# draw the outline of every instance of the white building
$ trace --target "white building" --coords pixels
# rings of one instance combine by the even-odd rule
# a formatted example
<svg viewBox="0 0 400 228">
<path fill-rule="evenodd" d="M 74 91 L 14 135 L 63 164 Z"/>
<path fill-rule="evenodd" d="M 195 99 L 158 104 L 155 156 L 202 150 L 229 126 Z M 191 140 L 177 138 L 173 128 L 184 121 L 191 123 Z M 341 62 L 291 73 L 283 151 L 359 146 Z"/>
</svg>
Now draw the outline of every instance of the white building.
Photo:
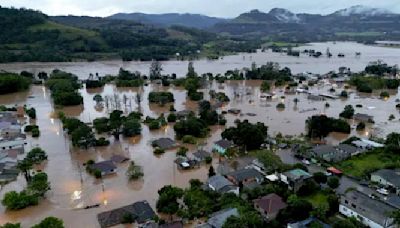
<svg viewBox="0 0 400 228">
<path fill-rule="evenodd" d="M 339 208 L 339 212 L 344 215 L 348 217 L 353 217 L 365 225 L 372 228 L 394 228 L 397 226 L 393 223 L 393 219 L 389 216 L 391 212 L 396 210 L 396 208 L 379 200 L 372 199 L 367 195 L 355 190 L 354 191 L 350 191 L 341 196 Z"/>
</svg>

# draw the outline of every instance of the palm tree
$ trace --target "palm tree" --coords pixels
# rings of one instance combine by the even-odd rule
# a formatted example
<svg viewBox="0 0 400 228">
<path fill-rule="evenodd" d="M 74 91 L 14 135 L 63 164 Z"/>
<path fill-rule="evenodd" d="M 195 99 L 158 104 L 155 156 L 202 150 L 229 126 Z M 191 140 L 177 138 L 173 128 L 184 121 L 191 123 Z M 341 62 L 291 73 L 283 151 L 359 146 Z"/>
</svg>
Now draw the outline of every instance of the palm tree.
<svg viewBox="0 0 400 228">
<path fill-rule="evenodd" d="M 30 170 L 31 170 L 33 166 L 32 161 L 28 159 L 25 159 L 23 160 L 19 162 L 18 161 L 17 168 L 20 170 L 24 173 L 25 178 L 27 182 L 29 182 L 31 178 L 30 174 Z"/>
</svg>

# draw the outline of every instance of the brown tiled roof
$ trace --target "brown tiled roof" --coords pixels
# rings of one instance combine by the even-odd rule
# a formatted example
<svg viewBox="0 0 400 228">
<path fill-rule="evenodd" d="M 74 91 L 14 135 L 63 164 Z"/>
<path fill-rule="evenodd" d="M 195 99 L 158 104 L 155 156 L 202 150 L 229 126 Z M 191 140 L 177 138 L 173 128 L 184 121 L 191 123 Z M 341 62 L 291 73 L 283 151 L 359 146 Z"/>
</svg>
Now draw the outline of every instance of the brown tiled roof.
<svg viewBox="0 0 400 228">
<path fill-rule="evenodd" d="M 283 201 L 281 197 L 274 193 L 270 194 L 269 194 L 259 199 L 254 200 L 254 204 L 256 205 L 263 210 L 268 214 L 272 214 L 277 213 L 282 209 L 286 208 L 286 203 L 284 202 Z"/>
</svg>

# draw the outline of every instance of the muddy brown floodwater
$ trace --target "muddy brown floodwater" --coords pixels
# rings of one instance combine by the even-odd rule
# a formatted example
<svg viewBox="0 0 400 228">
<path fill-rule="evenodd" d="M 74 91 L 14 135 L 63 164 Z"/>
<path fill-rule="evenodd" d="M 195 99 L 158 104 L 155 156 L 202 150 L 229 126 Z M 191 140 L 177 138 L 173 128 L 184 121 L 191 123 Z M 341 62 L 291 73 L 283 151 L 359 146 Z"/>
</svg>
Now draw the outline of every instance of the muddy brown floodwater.
<svg viewBox="0 0 400 228">
<path fill-rule="evenodd" d="M 214 60 L 200 59 L 193 62 L 196 70 L 199 74 L 211 72 L 215 74 L 220 73 L 224 73 L 228 70 L 236 69 L 249 68 L 253 62 L 259 65 L 269 62 L 277 62 L 283 67 L 288 67 L 295 73 L 309 72 L 323 74 L 333 70 L 337 71 L 339 67 L 345 66 L 356 72 L 363 70 L 369 62 L 374 61 L 381 60 L 391 65 L 400 64 L 400 48 L 390 48 L 373 46 L 369 46 L 352 42 L 328 42 L 324 43 L 312 43 L 296 48 L 302 51 L 306 49 L 313 49 L 321 52 L 325 54 L 328 48 L 333 55 L 332 59 L 324 57 L 316 58 L 303 54 L 299 57 L 288 56 L 284 53 L 275 53 L 268 50 L 266 52 L 246 53 L 236 55 L 226 56 L 218 60 Z M 20 72 L 24 70 L 37 74 L 42 71 L 50 72 L 55 68 L 76 74 L 82 79 L 87 79 L 90 73 L 94 74 L 97 72 L 101 77 L 107 74 L 116 75 L 120 67 L 124 68 L 131 71 L 138 71 L 144 74 L 148 74 L 149 70 L 150 62 L 141 62 L 135 61 L 129 62 L 125 62 L 118 60 L 110 61 L 80 62 L 46 63 L 41 63 L 37 62 L 29 63 L 14 63 L 0 64 L 0 70 L 15 72 Z M 188 63 L 185 61 L 173 61 L 168 61 L 162 62 L 164 73 L 169 74 L 176 73 L 178 77 L 183 76 L 187 73 L 187 67 Z M 340 58 L 336 55 L 340 53 L 345 54 L 345 58 Z M 355 52 L 361 52 L 361 56 L 356 56 Z"/>
<path fill-rule="evenodd" d="M 113 141 L 108 147 L 85 150 L 73 148 L 58 119 L 54 118 L 55 112 L 48 90 L 42 86 L 32 86 L 28 92 L 0 96 L 0 103 L 5 105 L 24 104 L 35 107 L 37 111 L 37 122 L 42 134 L 37 140 L 28 136 L 27 152 L 31 147 L 40 146 L 48 153 L 48 162 L 37 168 L 47 172 L 52 187 L 45 200 L 40 201 L 39 205 L 31 207 L 15 212 L 7 211 L 1 206 L 0 224 L 7 222 L 21 222 L 25 227 L 38 222 L 48 216 L 55 216 L 63 219 L 67 227 L 99 227 L 96 216 L 100 212 L 116 208 L 141 200 L 147 200 L 155 208 L 158 190 L 165 185 L 174 185 L 188 188 L 190 179 L 196 178 L 203 181 L 207 180 L 208 166 L 203 165 L 201 168 L 189 171 L 179 171 L 173 161 L 176 157 L 175 150 L 169 151 L 159 157 L 152 154 L 151 140 L 161 137 L 174 137 L 173 125 L 169 125 L 159 130 L 151 131 L 143 124 L 142 136 Z M 400 127 L 399 114 L 395 107 L 397 95 L 397 91 L 391 91 L 392 96 L 387 100 L 378 99 L 377 94 L 365 95 L 353 92 L 347 100 L 329 100 L 316 102 L 308 100 L 305 94 L 285 95 L 280 87 L 273 90 L 276 94 L 270 102 L 259 99 L 261 81 L 230 81 L 223 84 L 209 83 L 203 91 L 209 100 L 209 89 L 225 92 L 232 100 L 223 106 L 222 110 L 237 108 L 243 110 L 241 115 L 226 115 L 228 121 L 227 126 L 233 126 L 235 119 L 247 119 L 252 122 L 260 121 L 268 125 L 270 134 L 274 135 L 280 132 L 286 135 L 299 135 L 305 132 L 305 119 L 314 114 L 325 113 L 329 116 L 337 117 L 346 104 L 362 104 L 363 108 L 356 108 L 356 112 L 374 115 L 376 124 L 368 126 L 366 131 L 360 132 L 353 130 L 352 134 L 364 137 L 372 135 L 382 136 Z M 186 100 L 185 89 L 171 87 L 167 88 L 152 84 L 141 88 L 117 88 L 113 85 L 107 85 L 101 89 L 91 90 L 81 89 L 81 93 L 84 98 L 84 106 L 70 107 L 63 109 L 67 116 L 77 117 L 84 122 L 90 122 L 96 118 L 108 115 L 112 108 L 96 109 L 93 96 L 99 92 L 103 97 L 109 96 L 121 101 L 120 107 L 125 113 L 140 110 L 146 115 L 155 117 L 168 112 L 169 106 L 161 107 L 149 104 L 147 98 L 149 91 L 168 90 L 175 95 L 175 107 L 178 111 L 187 109 L 196 111 L 197 103 Z M 130 182 L 125 175 L 127 164 L 119 165 L 117 174 L 97 180 L 87 174 L 82 164 L 90 159 L 98 161 L 109 159 L 114 154 L 125 155 L 143 167 L 144 179 Z M 212 143 L 220 138 L 223 127 L 211 127 L 210 138 L 204 139 L 203 147 L 210 150 Z M 7 185 L 2 189 L 0 197 L 10 190 L 22 190 L 26 183 L 21 175 L 18 180 Z M 328 142 L 337 143 L 348 135 L 333 134 L 328 137 Z M 319 85 L 310 90 L 317 92 L 327 92 L 332 85 Z M 101 207 L 87 210 L 79 209 L 80 207 L 100 203 Z M 140 106 L 134 101 L 137 93 L 141 94 L 142 100 Z M 283 110 L 277 110 L 276 105 L 282 101 L 287 107 Z M 389 114 L 394 114 L 397 120 L 388 122 Z M 217 167 L 218 159 L 214 157 L 213 166 Z M 330 102 L 330 108 L 325 108 L 325 102 Z M 294 98 L 300 99 L 297 105 L 293 102 Z M 190 146 L 192 152 L 197 148 Z M 313 109 L 313 111 L 303 111 Z"/>
</svg>

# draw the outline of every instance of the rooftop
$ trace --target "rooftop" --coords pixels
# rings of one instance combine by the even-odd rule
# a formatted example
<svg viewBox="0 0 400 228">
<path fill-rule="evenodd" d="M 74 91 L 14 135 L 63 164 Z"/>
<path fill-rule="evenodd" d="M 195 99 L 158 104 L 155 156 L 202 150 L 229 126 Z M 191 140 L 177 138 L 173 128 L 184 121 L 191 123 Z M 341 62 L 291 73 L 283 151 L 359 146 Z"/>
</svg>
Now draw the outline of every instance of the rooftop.
<svg viewBox="0 0 400 228">
<path fill-rule="evenodd" d="M 236 181 L 241 182 L 247 179 L 254 178 L 263 179 L 263 175 L 259 173 L 256 169 L 252 168 L 248 168 L 250 169 L 243 169 L 232 172 L 227 174 L 227 176 L 232 176 Z"/>
<path fill-rule="evenodd" d="M 113 162 L 114 161 L 109 160 L 105 160 L 107 161 L 98 162 L 94 164 L 93 163 L 90 167 L 93 169 L 96 169 L 101 171 L 102 172 L 108 172 L 116 169 L 117 168 Z"/>
<path fill-rule="evenodd" d="M 233 146 L 233 143 L 230 141 L 223 139 L 220 140 L 215 142 L 215 144 L 224 149 L 227 149 Z"/>
<path fill-rule="evenodd" d="M 169 138 L 160 138 L 158 139 L 153 141 L 152 144 L 153 146 L 158 147 L 162 149 L 169 149 L 175 146 L 176 146 L 176 142 L 173 140 Z"/>
<path fill-rule="evenodd" d="M 133 216 L 134 219 L 139 223 L 143 223 L 154 218 L 155 214 L 155 213 L 147 201 L 139 201 L 127 206 L 126 206 L 109 211 L 103 212 L 97 215 L 98 221 L 101 227 L 103 228 L 113 226 L 120 224 L 123 220 L 124 216 L 129 215 Z"/>
<path fill-rule="evenodd" d="M 400 187 L 400 170 L 382 169 L 377 171 L 376 171 L 371 174 L 372 175 L 376 175 L 381 177 L 387 180 L 394 185 L 396 186 L 394 187 Z"/>
<path fill-rule="evenodd" d="M 284 175 L 291 179 L 297 180 L 298 179 L 303 178 L 307 178 L 312 177 L 310 176 L 312 175 L 307 172 L 301 169 L 295 169 L 288 171 L 284 173 Z"/>
<path fill-rule="evenodd" d="M 234 216 L 239 216 L 238 210 L 235 208 L 229 208 L 217 212 L 211 215 L 207 222 L 210 225 L 214 228 L 222 228 L 223 225 L 229 217 Z"/>
<path fill-rule="evenodd" d="M 371 198 L 367 195 L 355 190 L 356 191 L 349 191 L 342 196 L 341 200 L 341 204 L 360 214 L 381 225 L 385 224 L 388 218 L 388 214 L 395 210 L 396 208 L 382 201 Z"/>
<path fill-rule="evenodd" d="M 274 193 L 270 194 L 269 194 L 259 199 L 257 199 L 253 201 L 255 205 L 256 205 L 263 210 L 269 214 L 275 214 L 279 212 L 282 209 L 286 208 L 286 203 L 284 202 L 283 201 L 281 197 Z"/>
<path fill-rule="evenodd" d="M 225 187 L 227 186 L 231 186 L 234 184 L 229 181 L 229 180 L 224 177 L 220 175 L 217 175 L 210 177 L 207 182 L 208 184 L 214 188 L 215 188 L 216 191 L 220 191 L 221 190 Z"/>
</svg>

